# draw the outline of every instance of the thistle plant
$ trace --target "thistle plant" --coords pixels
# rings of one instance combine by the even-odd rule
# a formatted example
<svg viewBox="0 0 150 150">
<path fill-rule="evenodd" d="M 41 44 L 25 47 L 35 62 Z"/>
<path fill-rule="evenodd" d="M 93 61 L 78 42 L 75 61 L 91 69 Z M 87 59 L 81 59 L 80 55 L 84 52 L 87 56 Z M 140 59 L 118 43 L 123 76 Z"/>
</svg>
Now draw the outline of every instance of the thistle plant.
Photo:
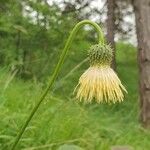
<svg viewBox="0 0 150 150">
<path fill-rule="evenodd" d="M 114 102 L 112 103 L 124 101 L 123 100 L 124 96 L 122 92 L 122 90 L 126 92 L 127 92 L 124 86 L 122 85 L 120 80 L 114 71 L 110 67 L 112 59 L 112 50 L 110 46 L 104 43 L 100 44 L 97 44 L 90 47 L 89 54 L 90 66 L 83 74 L 80 78 L 77 86 L 75 89 L 76 92 L 77 90 L 77 99 L 81 100 L 79 101 L 83 100 L 86 102 L 90 102 L 95 99 L 95 101 L 99 103 L 104 102 L 104 101 L 109 103 Z"/>
<path fill-rule="evenodd" d="M 112 51 L 109 45 L 105 43 L 104 36 L 104 35 L 99 25 L 89 20 L 84 20 L 75 25 L 66 43 L 59 60 L 56 66 L 51 78 L 50 79 L 47 87 L 43 92 L 37 103 L 31 112 L 29 116 L 19 132 L 11 148 L 11 150 L 15 149 L 25 130 L 31 120 L 41 104 L 50 90 L 57 77 L 61 67 L 65 59 L 67 53 L 74 39 L 76 34 L 80 28 L 87 24 L 93 26 L 96 30 L 98 34 L 98 44 L 91 46 L 91 47 L 88 53 L 89 55 L 90 65 L 89 69 L 85 71 L 81 77 L 80 76 L 79 82 L 75 89 L 76 94 L 77 92 L 77 97 L 80 101 L 83 100 L 86 102 L 90 102 L 95 99 L 96 102 L 100 103 L 105 101 L 106 102 L 112 102 L 114 103 L 118 101 L 119 102 L 123 101 L 123 96 L 122 90 L 125 91 L 127 90 L 124 87 L 116 74 L 110 67 L 111 62 L 112 58 Z"/>
</svg>

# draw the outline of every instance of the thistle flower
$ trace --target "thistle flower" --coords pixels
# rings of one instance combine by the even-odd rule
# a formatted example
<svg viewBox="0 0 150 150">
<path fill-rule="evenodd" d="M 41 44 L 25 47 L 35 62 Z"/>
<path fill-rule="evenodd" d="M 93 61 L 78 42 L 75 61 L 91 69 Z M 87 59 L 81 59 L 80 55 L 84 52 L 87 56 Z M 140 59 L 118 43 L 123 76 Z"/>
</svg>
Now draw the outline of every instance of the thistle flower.
<svg viewBox="0 0 150 150">
<path fill-rule="evenodd" d="M 123 100 L 124 96 L 122 92 L 123 91 L 127 92 L 124 86 L 122 85 L 120 80 L 115 72 L 110 67 L 111 62 L 112 58 L 112 50 L 109 45 L 102 45 L 99 44 L 92 46 L 89 51 L 89 54 L 90 66 L 82 75 L 79 80 L 79 82 L 75 89 L 75 92 L 77 92 L 77 96 L 76 96 L 80 101 L 84 100 L 86 102 L 92 102 L 93 99 L 95 99 L 95 101 L 99 103 L 104 102 L 104 101 L 109 103 L 114 102 L 112 103 L 124 101 Z"/>
</svg>

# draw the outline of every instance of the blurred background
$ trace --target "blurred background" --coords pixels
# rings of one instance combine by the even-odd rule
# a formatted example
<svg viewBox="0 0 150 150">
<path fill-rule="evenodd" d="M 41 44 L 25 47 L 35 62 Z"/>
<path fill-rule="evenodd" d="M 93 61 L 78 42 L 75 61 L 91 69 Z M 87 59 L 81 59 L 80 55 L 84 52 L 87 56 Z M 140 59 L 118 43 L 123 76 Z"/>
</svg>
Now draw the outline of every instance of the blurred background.
<svg viewBox="0 0 150 150">
<path fill-rule="evenodd" d="M 31 110 L 35 105 L 42 91 L 47 85 L 47 83 L 53 72 L 66 41 L 75 24 L 84 19 L 89 19 L 99 24 L 102 28 L 106 36 L 107 41 L 112 45 L 114 55 L 112 65 L 128 91 L 123 103 L 114 105 L 102 104 L 84 104 L 76 102 L 73 93 L 75 87 L 81 74 L 89 67 L 89 63 L 87 59 L 87 51 L 91 45 L 97 43 L 97 34 L 93 28 L 86 26 L 78 33 L 74 41 L 59 75 L 52 89 L 29 125 L 17 147 L 18 150 L 114 150 L 118 150 L 112 147 L 121 145 L 122 147 L 126 146 L 130 150 L 149 150 L 150 148 L 150 115 L 150 64 L 150 31 L 149 27 L 150 23 L 150 7 L 149 9 L 150 0 L 115 0 L 19 0 L 0 0 L 0 119 L 0 150 L 9 150 L 18 132 Z"/>
</svg>

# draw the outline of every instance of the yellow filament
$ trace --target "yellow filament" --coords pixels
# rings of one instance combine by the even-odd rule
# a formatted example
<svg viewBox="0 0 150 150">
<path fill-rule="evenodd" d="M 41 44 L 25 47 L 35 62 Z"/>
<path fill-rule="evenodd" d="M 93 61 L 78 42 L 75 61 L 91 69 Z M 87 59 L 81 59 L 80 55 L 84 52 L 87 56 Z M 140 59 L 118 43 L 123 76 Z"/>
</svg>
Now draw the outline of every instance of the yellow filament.
<svg viewBox="0 0 150 150">
<path fill-rule="evenodd" d="M 123 91 L 127 92 L 124 86 L 122 85 L 120 80 L 114 71 L 108 66 L 99 66 L 101 67 L 96 66 L 92 66 L 83 73 L 79 80 L 79 82 L 75 89 L 76 92 L 77 90 L 77 96 L 76 96 L 80 101 L 84 100 L 86 102 L 92 102 L 93 99 L 95 99 L 95 101 L 99 103 L 104 102 L 104 101 L 109 103 L 114 102 L 112 103 L 124 101 L 123 100 L 124 98 L 124 96 L 122 92 Z"/>
</svg>

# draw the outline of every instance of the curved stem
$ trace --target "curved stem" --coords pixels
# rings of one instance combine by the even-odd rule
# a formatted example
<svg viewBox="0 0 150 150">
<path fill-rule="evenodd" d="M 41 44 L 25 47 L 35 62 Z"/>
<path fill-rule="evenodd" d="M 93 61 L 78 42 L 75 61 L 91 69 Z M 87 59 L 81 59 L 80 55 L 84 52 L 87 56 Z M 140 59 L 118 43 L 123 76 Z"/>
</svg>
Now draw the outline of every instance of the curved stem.
<svg viewBox="0 0 150 150">
<path fill-rule="evenodd" d="M 76 34 L 81 27 L 87 24 L 88 24 L 94 27 L 98 33 L 99 41 L 102 44 L 104 44 L 104 36 L 102 31 L 100 27 L 95 23 L 89 20 L 84 20 L 80 22 L 75 26 L 70 34 L 70 35 L 66 43 L 59 60 L 57 64 L 53 74 L 46 89 L 45 90 L 42 94 L 39 100 L 32 111 L 31 112 L 31 113 L 27 119 L 25 123 L 22 127 L 15 140 L 15 142 L 14 142 L 12 147 L 11 150 L 14 150 L 19 141 L 23 134 L 26 128 L 33 117 L 35 113 L 38 109 L 40 105 L 46 96 L 48 92 L 52 86 L 54 82 L 57 77 L 61 67 L 64 61 L 66 55 L 68 51 L 71 46 L 72 42 L 75 37 Z"/>
</svg>

